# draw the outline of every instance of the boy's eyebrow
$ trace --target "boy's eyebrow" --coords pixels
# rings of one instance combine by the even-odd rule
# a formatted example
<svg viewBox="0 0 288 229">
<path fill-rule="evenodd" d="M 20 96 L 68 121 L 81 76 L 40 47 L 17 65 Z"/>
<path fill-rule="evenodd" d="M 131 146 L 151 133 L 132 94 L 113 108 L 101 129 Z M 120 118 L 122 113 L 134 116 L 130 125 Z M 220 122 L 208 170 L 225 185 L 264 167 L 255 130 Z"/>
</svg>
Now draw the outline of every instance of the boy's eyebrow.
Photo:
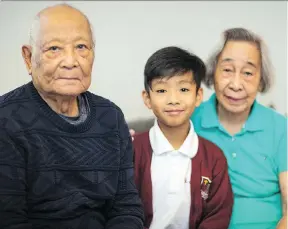
<svg viewBox="0 0 288 229">
<path fill-rule="evenodd" d="M 192 80 L 182 80 L 178 82 L 179 84 L 190 83 L 188 84 L 193 84 L 194 81 Z"/>
<path fill-rule="evenodd" d="M 159 80 L 156 80 L 154 84 L 167 84 L 166 80 L 161 79 L 157 79 Z"/>
</svg>

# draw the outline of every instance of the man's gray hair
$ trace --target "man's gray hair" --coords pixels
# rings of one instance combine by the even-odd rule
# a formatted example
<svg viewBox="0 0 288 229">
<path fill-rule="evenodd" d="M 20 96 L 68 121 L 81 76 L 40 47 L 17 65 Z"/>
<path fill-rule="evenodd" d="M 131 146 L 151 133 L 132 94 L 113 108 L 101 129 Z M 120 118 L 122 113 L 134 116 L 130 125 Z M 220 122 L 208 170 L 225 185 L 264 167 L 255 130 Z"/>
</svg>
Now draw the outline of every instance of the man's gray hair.
<svg viewBox="0 0 288 229">
<path fill-rule="evenodd" d="M 219 57 L 225 46 L 228 41 L 245 41 L 253 43 L 258 47 L 260 53 L 261 63 L 261 75 L 259 92 L 264 93 L 268 91 L 271 88 L 274 77 L 273 67 L 270 60 L 267 48 L 263 40 L 259 36 L 252 32 L 244 28 L 232 28 L 224 31 L 222 35 L 223 36 L 220 45 L 212 55 L 208 58 L 207 65 L 207 72 L 203 82 L 207 87 L 211 87 L 214 83 L 214 76 Z"/>
<path fill-rule="evenodd" d="M 34 19 L 30 28 L 29 35 L 29 43 L 32 48 L 32 50 L 36 50 L 36 43 L 39 30 L 40 25 L 40 21 L 41 13 L 42 12 L 49 8 L 59 6 L 69 7 L 70 8 L 78 11 L 82 13 L 83 15 L 87 20 L 89 24 L 91 33 L 93 49 L 95 48 L 95 39 L 94 35 L 93 28 L 87 16 L 82 12 L 76 8 L 66 3 L 62 3 L 52 6 L 48 7 L 44 9 L 39 13 L 38 13 Z"/>
</svg>

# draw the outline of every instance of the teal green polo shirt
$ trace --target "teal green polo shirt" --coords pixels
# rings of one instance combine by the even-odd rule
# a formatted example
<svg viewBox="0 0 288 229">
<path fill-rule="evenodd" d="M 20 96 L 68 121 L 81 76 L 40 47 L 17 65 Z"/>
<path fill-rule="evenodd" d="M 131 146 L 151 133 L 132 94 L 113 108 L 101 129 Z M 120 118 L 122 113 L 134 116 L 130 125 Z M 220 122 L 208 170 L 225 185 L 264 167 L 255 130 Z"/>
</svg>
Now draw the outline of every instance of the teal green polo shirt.
<svg viewBox="0 0 288 229">
<path fill-rule="evenodd" d="M 222 149 L 227 159 L 230 178 L 234 194 L 234 203 L 233 212 L 229 229 L 274 229 L 282 216 L 282 206 L 280 189 L 279 184 L 279 173 L 287 170 L 287 118 L 286 118 L 273 110 L 262 105 L 255 101 L 249 116 L 245 124 L 240 132 L 232 136 L 223 128 L 218 119 L 216 108 L 216 97 L 214 93 L 209 100 L 201 104 L 194 112 L 191 118 L 195 129 L 198 134 L 212 142 Z"/>
</svg>

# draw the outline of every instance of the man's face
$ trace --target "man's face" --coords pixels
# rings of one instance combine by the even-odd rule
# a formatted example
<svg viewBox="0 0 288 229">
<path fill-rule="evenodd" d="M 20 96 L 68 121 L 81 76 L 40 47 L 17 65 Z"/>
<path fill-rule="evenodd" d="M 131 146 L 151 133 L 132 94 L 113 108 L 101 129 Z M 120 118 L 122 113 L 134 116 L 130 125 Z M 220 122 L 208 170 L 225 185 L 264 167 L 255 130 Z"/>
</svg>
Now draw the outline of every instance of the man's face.
<svg viewBox="0 0 288 229">
<path fill-rule="evenodd" d="M 260 86 L 261 62 L 259 50 L 257 49 L 256 45 L 248 42 L 230 41 L 225 46 L 219 58 L 215 73 L 215 81 L 214 86 L 218 102 L 224 109 L 232 113 L 240 113 L 249 111 L 255 99 Z"/>
<path fill-rule="evenodd" d="M 68 9 L 63 11 L 59 10 L 51 14 L 44 15 L 40 18 L 38 34 L 35 43 L 36 50 L 33 50 L 32 55 L 29 59 L 25 58 L 26 63 L 31 69 L 31 74 L 35 85 L 38 90 L 44 93 L 68 96 L 76 96 L 88 89 L 91 83 L 91 74 L 94 58 L 94 54 L 92 36 L 89 25 L 85 17 L 75 10 Z M 25 54 L 25 45 L 22 50 Z M 26 47 L 26 52 L 28 51 Z"/>
<path fill-rule="evenodd" d="M 196 85 L 193 79 L 193 73 L 189 72 L 180 76 L 174 76 L 169 78 L 157 79 L 153 80 L 151 85 L 151 89 L 148 95 L 147 91 L 143 91 L 143 99 L 146 106 L 153 111 L 158 120 L 159 125 L 164 125 L 168 127 L 179 127 L 185 125 L 189 122 L 190 117 L 196 107 L 199 106 L 202 100 L 202 87 L 196 93 Z"/>
</svg>

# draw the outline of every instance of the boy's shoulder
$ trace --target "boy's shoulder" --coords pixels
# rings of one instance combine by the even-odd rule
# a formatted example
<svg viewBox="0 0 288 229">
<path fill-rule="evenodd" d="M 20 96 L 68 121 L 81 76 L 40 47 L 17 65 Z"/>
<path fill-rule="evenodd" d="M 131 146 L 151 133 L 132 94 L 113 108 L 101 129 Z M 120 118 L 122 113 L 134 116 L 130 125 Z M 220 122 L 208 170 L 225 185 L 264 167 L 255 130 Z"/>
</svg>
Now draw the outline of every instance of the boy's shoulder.
<svg viewBox="0 0 288 229">
<path fill-rule="evenodd" d="M 133 144 L 134 148 L 134 149 L 143 148 L 144 145 L 144 148 L 149 147 L 150 147 L 149 131 L 145 131 L 145 132 L 136 133 L 134 136 Z"/>
<path fill-rule="evenodd" d="M 217 145 L 210 141 L 198 135 L 199 143 L 198 149 L 198 153 L 203 154 L 200 156 L 206 160 L 213 161 L 222 160 L 226 161 L 226 158 L 223 152 Z"/>
</svg>

